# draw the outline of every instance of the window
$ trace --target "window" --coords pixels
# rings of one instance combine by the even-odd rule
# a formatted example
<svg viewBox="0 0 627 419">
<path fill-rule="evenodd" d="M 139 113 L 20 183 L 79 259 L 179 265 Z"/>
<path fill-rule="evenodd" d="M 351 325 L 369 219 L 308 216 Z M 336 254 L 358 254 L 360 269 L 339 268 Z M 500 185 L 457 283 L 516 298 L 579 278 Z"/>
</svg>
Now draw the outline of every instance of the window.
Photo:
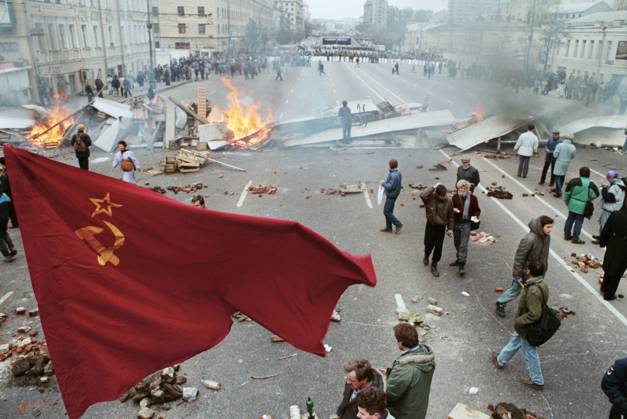
<svg viewBox="0 0 627 419">
<path fill-rule="evenodd" d="M 57 46 L 55 29 L 53 24 L 48 24 L 48 32 L 49 46 L 51 50 L 57 50 Z"/>
<path fill-rule="evenodd" d="M 217 34 L 220 35 L 221 35 L 221 26 L 219 23 L 217 26 Z"/>
<path fill-rule="evenodd" d="M 158 16 L 159 14 L 159 8 L 157 6 L 153 6 L 152 9 L 152 15 L 154 16 Z"/>
<path fill-rule="evenodd" d="M 160 32 L 159 23 L 153 23 L 152 25 L 152 29 L 154 33 L 158 33 Z"/>
<path fill-rule="evenodd" d="M 198 33 L 201 34 L 205 34 L 205 24 L 199 24 L 198 27 Z"/>
<path fill-rule="evenodd" d="M 58 25 L 59 30 L 60 48 L 63 49 L 67 49 L 67 41 L 65 31 L 65 25 L 61 24 Z"/>
<path fill-rule="evenodd" d="M 588 59 L 592 59 L 593 57 L 593 51 L 595 46 L 595 42 L 596 41 L 592 40 L 590 42 L 588 54 Z"/>
<path fill-rule="evenodd" d="M 178 33 L 181 34 L 185 34 L 186 32 L 186 24 L 178 24 Z"/>
<path fill-rule="evenodd" d="M 98 26 L 94 25 L 93 28 L 94 44 L 96 48 L 98 48 L 100 47 L 100 43 L 98 33 Z"/>
<path fill-rule="evenodd" d="M 69 27 L 69 37 L 70 47 L 74 49 L 78 48 L 77 47 L 76 40 L 76 33 L 75 26 L 74 24 L 70 24 Z"/>
<path fill-rule="evenodd" d="M 85 48 L 89 48 L 90 46 L 89 42 L 88 41 L 87 28 L 85 24 L 81 25 L 81 37 L 83 45 L 81 45 Z"/>
<path fill-rule="evenodd" d="M 199 6 L 198 9 L 198 16 L 205 16 L 205 8 L 201 6 Z"/>
<path fill-rule="evenodd" d="M 110 45 L 110 46 L 114 46 L 115 45 L 114 41 L 114 37 L 112 27 L 110 24 L 108 27 L 108 34 Z"/>
<path fill-rule="evenodd" d="M 587 42 L 588 41 L 584 40 L 582 42 L 582 46 L 581 51 L 580 58 L 584 58 L 585 57 L 585 53 Z"/>
<path fill-rule="evenodd" d="M 35 24 L 35 32 L 43 35 L 37 36 L 36 37 L 37 43 L 37 47 L 38 51 L 44 51 L 45 49 L 44 38 L 44 34 L 43 36 L 44 30 L 42 24 L 38 22 L 38 23 Z"/>
<path fill-rule="evenodd" d="M 613 41 L 608 41 L 607 44 L 607 49 L 606 60 L 611 60 L 614 58 L 613 53 Z"/>
<path fill-rule="evenodd" d="M 157 49 L 160 48 L 160 41 L 155 41 L 154 43 L 154 47 Z"/>
<path fill-rule="evenodd" d="M 564 56 L 566 57 L 570 56 L 569 55 L 571 44 L 571 40 L 567 40 L 565 53 Z"/>
<path fill-rule="evenodd" d="M 605 41 L 601 40 L 600 40 L 598 44 L 596 58 L 597 60 L 601 59 L 603 51 L 604 44 L 603 42 Z"/>
<path fill-rule="evenodd" d="M 188 42 L 176 42 L 175 45 L 175 49 L 190 49 L 190 43 Z"/>
<path fill-rule="evenodd" d="M 184 6 L 178 6 L 177 8 L 177 12 L 179 16 L 184 16 L 185 14 L 184 10 Z"/>
<path fill-rule="evenodd" d="M 579 40 L 575 40 L 575 45 L 573 57 L 577 58 L 576 57 L 578 56 L 579 46 Z"/>
</svg>

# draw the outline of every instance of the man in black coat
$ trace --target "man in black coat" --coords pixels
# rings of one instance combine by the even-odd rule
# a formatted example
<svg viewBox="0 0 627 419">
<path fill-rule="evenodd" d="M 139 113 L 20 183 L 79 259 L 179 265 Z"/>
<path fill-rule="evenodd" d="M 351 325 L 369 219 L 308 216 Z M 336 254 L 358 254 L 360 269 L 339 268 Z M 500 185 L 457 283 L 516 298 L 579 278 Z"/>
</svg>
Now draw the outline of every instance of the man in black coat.
<svg viewBox="0 0 627 419">
<path fill-rule="evenodd" d="M 89 170 L 89 161 L 90 151 L 89 147 L 92 145 L 92 141 L 89 135 L 85 133 L 85 127 L 83 124 L 79 124 L 77 129 L 77 133 L 72 136 L 71 140 L 71 144 L 75 151 L 75 153 L 79 163 L 79 167 L 84 170 Z"/>
<path fill-rule="evenodd" d="M 462 165 L 458 167 L 457 174 L 457 183 L 462 179 L 468 181 L 471 185 L 469 190 L 474 193 L 474 189 L 479 185 L 480 181 L 480 177 L 479 172 L 475 167 L 471 166 L 470 162 L 470 158 L 466 157 L 461 159 Z"/>
<path fill-rule="evenodd" d="M 612 407 L 609 414 L 609 419 L 622 419 L 627 418 L 627 357 L 615 361 L 614 365 L 608 369 L 602 380 L 601 386 L 603 391 L 607 396 L 612 404 Z"/>
<path fill-rule="evenodd" d="M 604 274 L 601 286 L 601 291 L 605 300 L 614 300 L 617 296 L 615 294 L 621 278 L 627 269 L 627 257 L 625 257 L 625 248 L 627 248 L 627 207 L 623 206 L 621 210 L 613 212 L 608 219 L 601 233 L 599 243 L 601 247 L 606 247 L 606 250 L 603 263 Z"/>
<path fill-rule="evenodd" d="M 372 367 L 368 360 L 357 358 L 348 362 L 344 368 L 346 374 L 345 381 L 345 387 L 342 400 L 337 410 L 336 418 L 345 419 L 357 419 L 358 410 L 357 401 L 357 395 L 360 391 L 370 387 L 375 387 L 383 390 L 384 384 L 381 374 Z"/>
</svg>

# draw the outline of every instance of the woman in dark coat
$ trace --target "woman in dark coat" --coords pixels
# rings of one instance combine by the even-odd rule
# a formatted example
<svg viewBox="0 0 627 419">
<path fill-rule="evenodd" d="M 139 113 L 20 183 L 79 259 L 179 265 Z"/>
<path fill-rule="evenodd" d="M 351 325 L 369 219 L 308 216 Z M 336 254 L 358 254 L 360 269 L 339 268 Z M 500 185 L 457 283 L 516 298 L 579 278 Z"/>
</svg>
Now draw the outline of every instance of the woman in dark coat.
<svg viewBox="0 0 627 419">
<path fill-rule="evenodd" d="M 602 231 L 600 239 L 600 246 L 606 248 L 603 265 L 604 272 L 603 281 L 601 285 L 601 291 L 605 300 L 613 300 L 617 297 L 615 294 L 621 278 L 627 269 L 627 257 L 625 257 L 625 248 L 627 248 L 627 206 L 623 206 L 621 210 L 613 212 L 606 223 Z"/>
</svg>

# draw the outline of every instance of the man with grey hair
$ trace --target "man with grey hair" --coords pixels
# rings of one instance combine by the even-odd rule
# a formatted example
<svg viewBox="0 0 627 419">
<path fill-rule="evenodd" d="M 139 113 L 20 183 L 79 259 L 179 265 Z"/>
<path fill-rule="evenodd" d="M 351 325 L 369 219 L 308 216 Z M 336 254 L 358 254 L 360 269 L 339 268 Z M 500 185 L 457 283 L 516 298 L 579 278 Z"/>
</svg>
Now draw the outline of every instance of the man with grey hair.
<svg viewBox="0 0 627 419">
<path fill-rule="evenodd" d="M 448 266 L 459 266 L 459 276 L 465 275 L 465 267 L 467 256 L 471 227 L 471 220 L 477 222 L 481 213 L 476 195 L 470 193 L 470 183 L 464 179 L 457 181 L 457 191 L 452 197 L 454 220 L 453 234 L 456 251 L 456 260 Z"/>
<path fill-rule="evenodd" d="M 375 387 L 380 389 L 384 389 L 384 383 L 382 375 L 372 367 L 368 360 L 361 358 L 356 358 L 351 360 L 344 366 L 345 378 L 345 387 L 342 400 L 337 409 L 335 418 L 346 419 L 357 419 L 358 410 L 357 401 L 357 396 L 361 391 L 370 387 Z"/>
</svg>

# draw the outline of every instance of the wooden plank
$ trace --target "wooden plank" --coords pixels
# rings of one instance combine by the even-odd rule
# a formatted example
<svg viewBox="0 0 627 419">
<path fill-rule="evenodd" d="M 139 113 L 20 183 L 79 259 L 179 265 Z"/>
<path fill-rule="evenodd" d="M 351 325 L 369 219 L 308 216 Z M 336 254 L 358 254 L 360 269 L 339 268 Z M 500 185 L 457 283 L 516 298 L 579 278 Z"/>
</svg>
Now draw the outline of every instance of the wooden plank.
<svg viewBox="0 0 627 419">
<path fill-rule="evenodd" d="M 175 134 L 175 108 L 173 102 L 167 102 L 165 109 L 165 131 L 163 139 L 163 145 L 164 149 L 170 149 L 170 143 L 174 140 Z"/>
<path fill-rule="evenodd" d="M 210 123 L 206 120 L 206 119 L 193 112 L 193 111 L 183 104 L 170 96 L 168 99 L 185 112 L 189 115 L 193 117 L 197 120 L 204 124 Z"/>
<path fill-rule="evenodd" d="M 205 87 L 198 87 L 197 90 L 197 111 L 199 116 L 204 117 L 206 118 L 207 112 L 207 105 L 206 101 L 207 97 L 207 91 Z"/>
</svg>

